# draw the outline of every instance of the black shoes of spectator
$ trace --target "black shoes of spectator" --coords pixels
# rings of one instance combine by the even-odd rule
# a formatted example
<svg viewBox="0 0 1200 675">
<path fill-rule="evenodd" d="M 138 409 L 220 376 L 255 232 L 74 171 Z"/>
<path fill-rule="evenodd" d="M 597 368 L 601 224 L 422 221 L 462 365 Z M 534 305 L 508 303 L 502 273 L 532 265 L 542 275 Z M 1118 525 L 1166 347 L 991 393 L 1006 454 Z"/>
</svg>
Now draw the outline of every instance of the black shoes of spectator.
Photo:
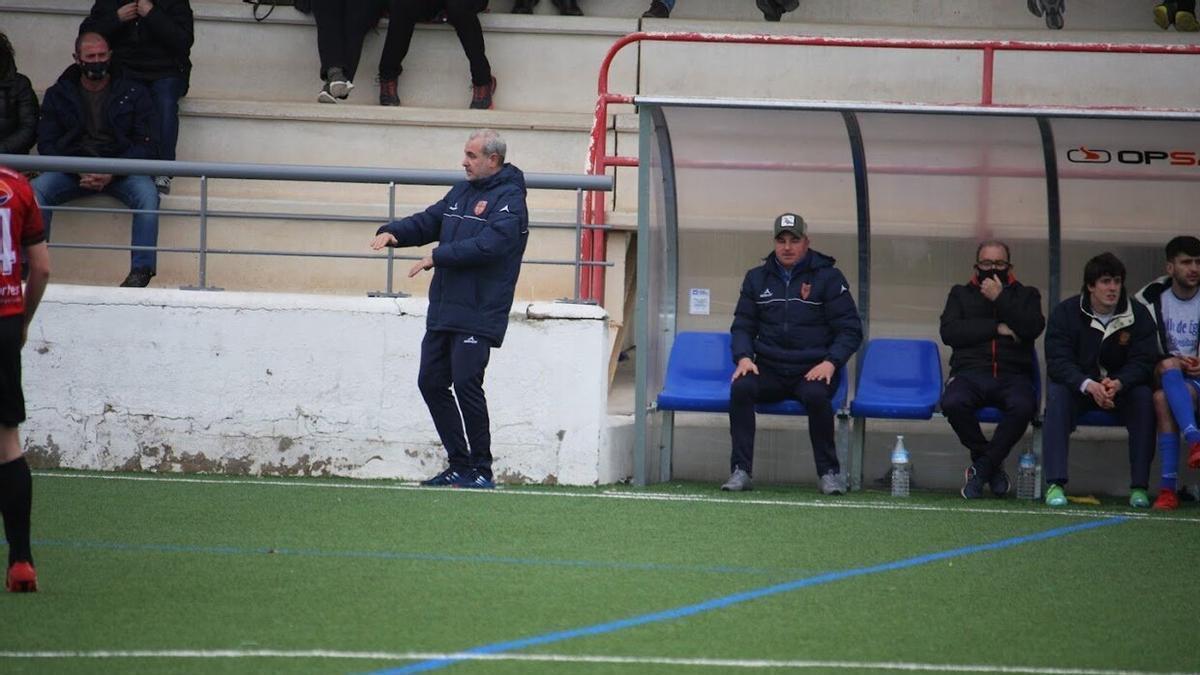
<svg viewBox="0 0 1200 675">
<path fill-rule="evenodd" d="M 783 14 L 797 9 L 799 5 L 799 0 L 756 0 L 757 7 L 763 12 L 765 21 L 777 22 L 781 20 Z"/>
<path fill-rule="evenodd" d="M 652 1 L 648 9 L 643 13 L 642 18 L 669 18 L 671 9 L 661 0 L 652 0 Z"/>
<path fill-rule="evenodd" d="M 1063 14 L 1065 11 L 1065 0 L 1027 0 L 1027 6 L 1030 12 L 1039 17 L 1044 17 L 1048 28 L 1057 30 L 1063 28 L 1064 24 Z"/>
<path fill-rule="evenodd" d="M 398 94 L 398 82 L 397 78 L 385 79 L 381 78 L 379 81 L 380 86 L 379 101 L 380 105 L 385 106 L 400 106 L 400 101 Z"/>
<path fill-rule="evenodd" d="M 577 0 L 551 0 L 553 5 L 558 9 L 561 15 L 574 16 L 582 16 L 583 12 L 579 6 Z M 540 0 L 516 0 L 511 13 L 518 14 L 531 14 Z"/>
<path fill-rule="evenodd" d="M 497 82 L 495 77 L 493 76 L 490 83 L 485 85 L 472 85 L 472 98 L 469 109 L 493 109 L 493 96 L 496 89 Z"/>
<path fill-rule="evenodd" d="M 154 176 L 153 179 L 157 192 L 162 195 L 169 195 L 171 190 L 172 181 L 172 177 L 168 176 Z"/>
<path fill-rule="evenodd" d="M 148 268 L 143 268 L 139 267 L 131 270 L 125 279 L 120 285 L 120 287 L 145 287 L 149 284 L 150 280 L 156 273 Z"/>
</svg>

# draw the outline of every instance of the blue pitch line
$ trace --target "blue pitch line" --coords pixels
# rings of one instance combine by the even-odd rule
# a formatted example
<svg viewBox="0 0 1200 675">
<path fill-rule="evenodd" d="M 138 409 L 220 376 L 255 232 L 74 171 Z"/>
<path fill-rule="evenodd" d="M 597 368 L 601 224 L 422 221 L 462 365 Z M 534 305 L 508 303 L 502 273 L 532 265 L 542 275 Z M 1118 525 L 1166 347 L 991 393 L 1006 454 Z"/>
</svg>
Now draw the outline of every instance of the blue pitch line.
<svg viewBox="0 0 1200 675">
<path fill-rule="evenodd" d="M 699 566 L 611 561 L 567 560 L 518 558 L 514 557 L 457 555 L 413 552 L 378 551 L 333 551 L 312 549 L 262 548 L 246 548 L 219 546 L 201 546 L 166 544 L 133 544 L 102 542 L 39 540 L 31 543 L 36 546 L 100 550 L 259 556 L 264 555 L 277 555 L 307 557 L 452 562 L 540 566 L 569 567 L 584 569 L 608 569 L 641 571 L 752 575 L 766 575 L 792 573 L 804 570 L 722 566 Z"/>
<path fill-rule="evenodd" d="M 943 560 L 984 552 L 999 550 L 1128 521 L 1129 517 L 1113 517 L 1053 529 L 1033 534 L 933 553 L 867 567 L 831 572 L 734 594 L 676 608 L 579 628 L 553 632 L 537 636 L 475 647 L 460 652 L 466 654 L 497 654 L 584 637 L 600 635 L 648 624 L 679 619 L 751 601 L 800 589 L 873 574 L 905 569 Z M 403 675 L 440 669 L 468 659 L 458 658 L 445 658 L 428 660 L 393 669 L 376 671 L 375 675 Z"/>
</svg>

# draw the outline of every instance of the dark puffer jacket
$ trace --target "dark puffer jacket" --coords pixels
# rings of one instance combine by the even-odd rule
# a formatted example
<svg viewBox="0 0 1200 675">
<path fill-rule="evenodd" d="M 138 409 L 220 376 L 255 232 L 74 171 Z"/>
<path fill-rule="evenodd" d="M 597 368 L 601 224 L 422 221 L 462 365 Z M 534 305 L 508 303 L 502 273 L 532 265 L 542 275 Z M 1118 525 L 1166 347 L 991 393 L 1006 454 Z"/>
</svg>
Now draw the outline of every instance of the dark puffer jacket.
<svg viewBox="0 0 1200 675">
<path fill-rule="evenodd" d="M 113 148 L 103 156 L 130 159 L 156 159 L 158 155 L 158 139 L 156 119 L 149 91 L 142 85 L 121 76 L 120 72 L 114 70 L 105 109 L 106 118 L 114 139 Z M 85 109 L 80 82 L 81 72 L 78 66 L 69 67 L 45 93 L 41 118 L 38 127 L 38 150 L 40 155 L 81 156 L 83 152 L 80 143 L 86 130 Z"/>
<path fill-rule="evenodd" d="M 990 374 L 994 377 L 1004 374 L 1031 375 L 1034 343 L 1045 327 L 1045 319 L 1042 313 L 1040 295 L 1037 289 L 1025 286 L 1009 275 L 1006 283 L 994 302 L 987 299 L 981 292 L 979 279 L 974 276 L 968 284 L 955 285 L 950 291 L 940 321 L 940 333 L 943 343 L 952 348 L 950 363 L 952 377 L 964 372 L 978 372 Z M 1019 339 L 998 335 L 996 330 L 999 323 L 1007 325 Z"/>
<path fill-rule="evenodd" d="M 1123 390 L 1141 384 L 1150 384 L 1157 357 L 1156 328 L 1147 310 L 1139 303 L 1130 301 L 1123 291 L 1109 324 L 1104 325 L 1097 320 L 1086 295 L 1073 296 L 1056 306 L 1050 317 L 1045 340 L 1045 353 L 1048 377 L 1051 381 L 1068 386 L 1074 391 L 1078 391 L 1086 378 L 1098 382 L 1107 377 L 1121 381 Z"/>
<path fill-rule="evenodd" d="M 382 226 L 376 233 L 391 233 L 400 246 L 418 246 L 437 241 L 439 245 L 433 250 L 434 274 L 430 287 L 427 329 L 467 333 L 488 338 L 498 347 L 503 342 L 529 232 L 525 180 L 519 168 L 506 163 L 497 173 L 485 179 L 457 183 L 442 199 L 422 212 Z"/>
<path fill-rule="evenodd" d="M 96 0 L 89 15 L 80 26 L 80 32 L 97 32 L 108 40 L 115 64 L 121 67 L 129 77 L 146 81 L 175 76 L 189 80 L 191 71 L 190 50 L 194 41 L 194 24 L 193 13 L 188 0 L 155 0 L 154 8 L 145 16 L 121 23 L 116 10 L 130 0 Z"/>
<path fill-rule="evenodd" d="M 35 144 L 38 112 L 38 101 L 30 81 L 26 76 L 13 72 L 7 75 L 0 72 L 0 154 L 27 154 Z"/>
<path fill-rule="evenodd" d="M 746 272 L 731 328 L 732 356 L 735 363 L 744 357 L 750 357 L 760 366 L 765 365 L 780 372 L 790 373 L 826 360 L 841 368 L 862 342 L 862 325 L 845 278 L 835 266 L 835 259 L 811 249 L 794 267 L 788 281 L 773 252 L 762 265 Z"/>
</svg>

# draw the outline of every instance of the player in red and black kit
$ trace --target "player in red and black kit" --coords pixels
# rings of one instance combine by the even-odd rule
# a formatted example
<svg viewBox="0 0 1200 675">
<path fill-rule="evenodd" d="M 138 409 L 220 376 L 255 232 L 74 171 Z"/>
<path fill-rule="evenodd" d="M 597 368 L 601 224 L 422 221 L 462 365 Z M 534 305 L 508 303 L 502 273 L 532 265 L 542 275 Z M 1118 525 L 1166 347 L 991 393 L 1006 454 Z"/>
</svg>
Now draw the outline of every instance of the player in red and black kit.
<svg viewBox="0 0 1200 675">
<path fill-rule="evenodd" d="M 29 183 L 19 174 L 0 166 L 0 505 L 9 552 L 6 588 L 13 593 L 37 591 L 37 581 L 30 548 L 30 524 L 32 485 L 30 470 L 23 455 L 17 426 L 26 419 L 21 379 L 21 349 L 25 341 L 30 322 L 41 299 L 49 277 L 49 257 L 41 214 Z M 23 258 L 28 262 L 29 276 L 24 290 L 21 282 Z"/>
</svg>

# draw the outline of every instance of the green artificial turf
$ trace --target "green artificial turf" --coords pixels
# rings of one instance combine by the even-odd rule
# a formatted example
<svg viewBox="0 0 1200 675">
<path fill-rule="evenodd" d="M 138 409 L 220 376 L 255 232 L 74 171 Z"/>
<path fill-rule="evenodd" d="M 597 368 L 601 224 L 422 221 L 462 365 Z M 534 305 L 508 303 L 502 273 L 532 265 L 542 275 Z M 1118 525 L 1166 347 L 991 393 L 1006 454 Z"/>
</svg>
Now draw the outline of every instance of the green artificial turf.
<svg viewBox="0 0 1200 675">
<path fill-rule="evenodd" d="M 827 573 L 858 569 L 1129 514 L 1137 518 L 1064 536 L 801 588 L 688 616 L 517 650 L 524 654 L 946 664 L 1179 671 L 1200 670 L 1194 602 L 1200 597 L 1200 507 L 1192 503 L 1169 515 L 1134 512 L 1117 501 L 1057 513 L 1035 503 L 988 499 L 969 504 L 945 494 L 920 493 L 905 501 L 870 492 L 822 499 L 809 488 L 776 487 L 733 496 L 695 485 L 584 489 L 510 488 L 491 492 L 409 489 L 391 483 L 309 479 L 111 480 L 115 477 L 52 471 L 35 476 L 34 548 L 42 592 L 0 596 L 0 672 L 368 672 L 412 663 L 393 659 L 247 658 L 20 659 L 3 656 L 18 651 L 207 650 L 328 650 L 340 652 L 447 653 L 640 616 Z M 444 673 L 592 673 L 797 672 L 793 670 L 574 662 L 478 661 L 449 664 Z"/>
</svg>

